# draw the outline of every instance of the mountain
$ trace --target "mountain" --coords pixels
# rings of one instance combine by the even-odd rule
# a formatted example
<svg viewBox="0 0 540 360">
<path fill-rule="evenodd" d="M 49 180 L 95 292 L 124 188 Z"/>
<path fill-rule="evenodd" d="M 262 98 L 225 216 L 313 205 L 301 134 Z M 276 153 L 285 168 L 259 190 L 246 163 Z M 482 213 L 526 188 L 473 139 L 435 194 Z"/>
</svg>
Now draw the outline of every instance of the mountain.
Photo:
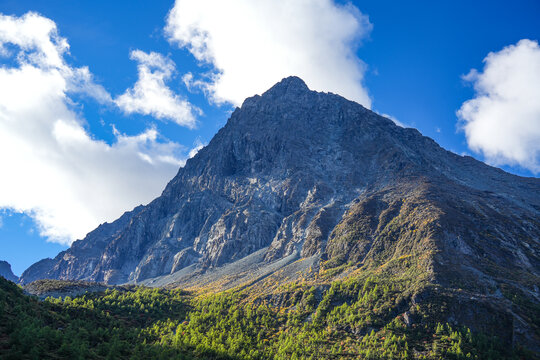
<svg viewBox="0 0 540 360">
<path fill-rule="evenodd" d="M 233 262 L 267 246 L 264 261 L 273 261 L 295 253 L 303 257 L 319 254 L 334 261 L 346 254 L 354 261 L 364 261 L 379 254 L 387 247 L 381 241 L 389 235 L 381 233 L 388 222 L 399 220 L 410 226 L 391 243 L 397 244 L 406 235 L 423 233 L 412 246 L 444 250 L 441 246 L 455 248 L 458 259 L 440 259 L 441 266 L 447 266 L 447 261 L 463 262 L 462 255 L 479 255 L 496 263 L 536 272 L 539 268 L 538 247 L 540 199 L 540 180 L 521 178 L 488 166 L 469 157 L 462 157 L 446 151 L 414 129 L 403 128 L 355 103 L 335 95 L 310 91 L 298 77 L 284 79 L 263 95 L 247 99 L 210 143 L 182 168 L 160 196 L 148 205 L 138 207 L 111 224 L 103 224 L 53 260 L 45 260 L 26 270 L 21 279 L 25 283 L 38 278 L 84 279 L 117 283 L 142 280 L 171 273 L 193 264 L 205 269 Z M 353 237 L 364 241 L 350 241 L 341 232 L 341 225 L 356 222 L 355 218 L 367 217 Z M 476 249 L 483 241 L 490 243 L 490 248 Z M 430 223 L 413 225 L 416 220 Z"/>
<path fill-rule="evenodd" d="M 15 283 L 19 281 L 19 278 L 15 275 L 14 275 L 12 271 L 11 266 L 8 262 L 0 260 L 0 276 L 1 276 L 10 281 L 15 282 Z"/>
<path fill-rule="evenodd" d="M 477 330 L 496 334 L 509 342 L 521 341 L 538 346 L 540 309 L 540 179 L 515 176 L 466 156 L 460 156 L 445 150 L 414 129 L 401 127 L 358 104 L 334 94 L 310 91 L 301 79 L 289 76 L 261 95 L 246 99 L 207 146 L 185 164 L 157 199 L 126 213 L 115 222 L 103 224 L 53 259 L 45 259 L 27 269 L 21 277 L 21 284 L 45 278 L 98 281 L 113 284 L 130 282 L 172 286 L 228 288 L 248 285 L 264 293 L 278 282 L 311 281 L 324 291 L 324 282 L 364 274 L 383 275 L 392 281 L 407 281 L 407 301 L 396 308 L 414 323 L 416 306 L 443 298 L 439 317 L 444 315 L 446 321 L 470 326 Z"/>
</svg>

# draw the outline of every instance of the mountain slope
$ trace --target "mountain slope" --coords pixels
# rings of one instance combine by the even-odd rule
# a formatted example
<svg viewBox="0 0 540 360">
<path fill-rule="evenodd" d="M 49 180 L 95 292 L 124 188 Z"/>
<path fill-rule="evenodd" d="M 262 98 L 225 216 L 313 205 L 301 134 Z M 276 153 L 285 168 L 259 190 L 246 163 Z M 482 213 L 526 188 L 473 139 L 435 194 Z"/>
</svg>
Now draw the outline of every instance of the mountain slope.
<svg viewBox="0 0 540 360">
<path fill-rule="evenodd" d="M 19 280 L 17 276 L 13 274 L 11 267 L 11 266 L 8 262 L 4 261 L 0 261 L 0 276 L 1 276 L 10 281 L 17 282 Z"/>
<path fill-rule="evenodd" d="M 538 345 L 538 314 L 540 270 L 540 180 L 515 176 L 472 159 L 448 152 L 416 130 L 399 127 L 389 120 L 337 95 L 310 91 L 299 78 L 291 77 L 283 80 L 261 96 L 248 98 L 207 146 L 181 168 L 159 197 L 146 206 L 138 207 L 111 224 L 102 225 L 53 259 L 46 259 L 29 268 L 21 277 L 22 284 L 43 278 L 93 280 L 114 284 L 128 282 L 150 282 L 188 286 L 251 286 L 267 292 L 276 283 L 302 279 L 320 282 L 363 273 L 383 274 L 388 277 L 407 277 L 410 281 L 409 296 L 410 307 L 438 294 L 448 300 L 446 318 L 477 330 L 491 330 L 510 341 L 526 341 Z"/>
</svg>

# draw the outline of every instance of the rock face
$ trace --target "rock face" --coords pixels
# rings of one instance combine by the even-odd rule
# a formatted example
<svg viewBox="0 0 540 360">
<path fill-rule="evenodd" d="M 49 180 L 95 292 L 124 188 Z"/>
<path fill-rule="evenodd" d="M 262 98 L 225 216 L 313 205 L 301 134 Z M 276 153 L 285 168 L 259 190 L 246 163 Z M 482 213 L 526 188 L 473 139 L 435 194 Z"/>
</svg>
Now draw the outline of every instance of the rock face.
<svg viewBox="0 0 540 360">
<path fill-rule="evenodd" d="M 448 152 L 414 129 L 402 128 L 385 118 L 337 95 L 310 91 L 300 78 L 292 77 L 283 80 L 262 95 L 246 99 L 207 146 L 181 168 L 159 197 L 146 206 L 140 206 L 112 223 L 102 225 L 53 259 L 42 260 L 25 271 L 21 278 L 22 284 L 44 278 L 100 281 L 111 284 L 133 282 L 173 273 L 194 264 L 200 272 L 236 261 L 265 247 L 264 262 L 271 262 L 295 254 L 299 257 L 315 256 L 335 267 L 345 263 L 380 263 L 396 257 L 425 253 L 429 258 L 427 269 L 435 282 L 450 283 L 455 278 L 475 279 L 488 288 L 501 278 L 512 279 L 519 273 L 522 278 L 537 279 L 540 274 L 540 179 L 514 176 L 470 158 Z M 515 286 L 538 300 L 538 289 L 514 279 Z"/>
<path fill-rule="evenodd" d="M 12 271 L 11 266 L 8 262 L 4 261 L 0 261 L 0 276 L 1 276 L 10 281 L 17 283 L 20 279 L 15 275 L 14 275 Z"/>
</svg>

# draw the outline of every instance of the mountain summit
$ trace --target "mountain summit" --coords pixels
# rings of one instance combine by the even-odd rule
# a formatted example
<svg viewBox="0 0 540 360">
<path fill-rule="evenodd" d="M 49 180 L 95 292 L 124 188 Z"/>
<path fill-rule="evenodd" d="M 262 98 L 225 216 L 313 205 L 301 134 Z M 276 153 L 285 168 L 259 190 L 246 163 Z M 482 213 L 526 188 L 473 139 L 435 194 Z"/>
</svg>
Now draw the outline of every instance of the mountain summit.
<svg viewBox="0 0 540 360">
<path fill-rule="evenodd" d="M 462 303 L 474 302 L 487 321 L 490 308 L 507 309 L 505 291 L 518 293 L 529 301 L 539 302 L 540 265 L 540 180 L 512 175 L 465 156 L 460 156 L 445 150 L 414 129 L 401 127 L 358 104 L 334 94 L 311 91 L 299 77 L 288 77 L 263 94 L 246 99 L 208 145 L 191 158 L 166 187 L 161 196 L 145 206 L 137 207 L 110 224 L 103 224 L 53 259 L 45 259 L 26 270 L 21 278 L 22 284 L 44 278 L 94 280 L 109 283 L 199 284 L 226 283 L 232 286 L 278 274 L 289 280 L 302 274 L 308 278 L 318 271 L 332 271 L 340 276 L 363 269 L 393 269 L 394 273 L 407 273 L 456 295 Z M 527 315 L 505 310 L 494 326 L 527 327 Z M 466 322 L 468 314 L 452 315 Z M 417 290 L 416 301 L 427 293 Z"/>
</svg>

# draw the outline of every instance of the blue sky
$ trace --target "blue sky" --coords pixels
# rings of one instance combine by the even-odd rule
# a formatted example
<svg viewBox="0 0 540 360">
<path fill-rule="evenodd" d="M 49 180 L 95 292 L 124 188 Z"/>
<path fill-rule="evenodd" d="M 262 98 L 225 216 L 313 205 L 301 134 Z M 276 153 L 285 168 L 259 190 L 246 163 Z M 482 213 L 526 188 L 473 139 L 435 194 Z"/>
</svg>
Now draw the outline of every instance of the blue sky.
<svg viewBox="0 0 540 360">
<path fill-rule="evenodd" d="M 21 135 L 21 141 L 13 141 L 0 157 L 4 171 L 0 204 L 0 259 L 9 261 L 17 275 L 38 259 L 53 256 L 101 222 L 111 221 L 137 204 L 151 201 L 199 145 L 208 143 L 243 97 L 259 93 L 286 75 L 300 75 L 312 88 L 340 93 L 423 133 L 451 151 L 472 156 L 522 176 L 539 176 L 540 113 L 533 101 L 540 91 L 534 84 L 539 74 L 538 52 L 540 5 L 539 1 L 419 1 L 406 3 L 398 1 L 355 1 L 351 3 L 314 0 L 311 5 L 262 1 L 259 10 L 253 2 L 234 1 L 225 5 L 209 0 L 197 2 L 193 0 L 163 1 L 54 1 L 0 0 L 1 21 L 22 26 L 24 15 L 31 11 L 41 19 L 49 19 L 42 26 L 55 26 L 57 34 L 52 43 L 59 45 L 62 39 L 69 43 L 69 51 L 58 50 L 62 62 L 53 66 L 31 57 L 43 45 L 42 28 L 28 27 L 28 33 L 0 31 L 0 42 L 7 49 L 0 59 L 7 80 L 14 69 L 22 71 L 24 62 L 67 83 L 57 98 L 34 103 L 34 116 L 18 108 L 0 116 L 0 125 L 11 115 L 18 125 L 6 125 L 11 139 Z M 26 76 L 20 94 L 52 84 Z M 25 148 L 18 164 L 7 162 L 22 144 L 37 144 L 35 149 Z M 168 112 L 142 105 L 161 95 Z M 135 91 L 143 70 L 153 80 Z M 206 34 L 206 47 L 201 46 L 193 29 Z M 76 71 L 88 67 L 90 81 Z M 195 126 L 190 129 L 189 116 L 195 118 Z M 468 124 L 468 132 L 460 130 L 460 124 Z M 184 117 L 173 115 L 180 110 L 187 112 Z M 166 18 L 175 5 L 177 14 Z M 41 134 L 31 122 L 40 123 Z M 19 131 L 28 122 L 28 132 Z"/>
</svg>

